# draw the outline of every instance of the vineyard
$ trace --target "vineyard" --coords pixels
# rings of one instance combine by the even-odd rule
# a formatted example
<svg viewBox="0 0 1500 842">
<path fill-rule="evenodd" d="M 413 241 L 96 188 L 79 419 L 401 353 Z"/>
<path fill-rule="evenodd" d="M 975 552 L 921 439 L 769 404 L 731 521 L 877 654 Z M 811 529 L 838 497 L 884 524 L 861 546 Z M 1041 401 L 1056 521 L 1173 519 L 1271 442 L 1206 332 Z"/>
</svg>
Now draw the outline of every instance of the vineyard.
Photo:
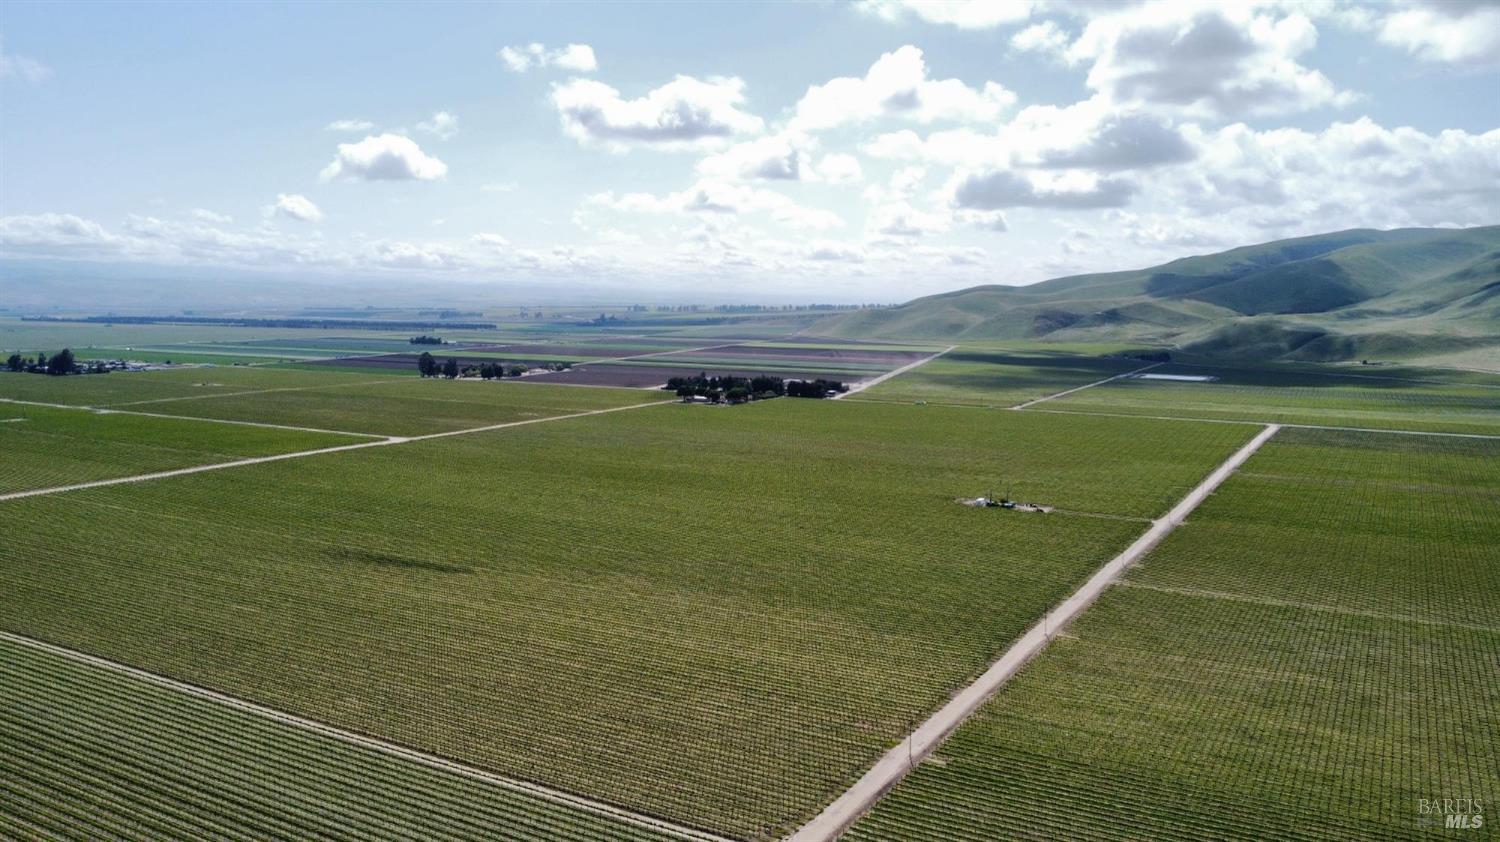
<svg viewBox="0 0 1500 842">
<path fill-rule="evenodd" d="M 18 404 L 0 404 L 3 417 L 19 419 L 0 424 L 0 494 L 234 460 L 240 458 L 344 445 L 368 440 L 359 437 L 122 414 L 102 415 L 75 409 L 59 409 Z"/>
<path fill-rule="evenodd" d="M 1164 838 L 1410 839 L 1434 834 L 1417 801 L 1443 792 L 1492 804 L 1500 794 L 1500 626 L 1496 546 L 1500 546 L 1496 443 L 1284 429 L 1117 588 L 1112 590 L 855 827 L 854 839 Z"/>
<path fill-rule="evenodd" d="M 0 639 L 0 828 L 0 838 L 164 839 L 189 838 L 232 840 L 342 838 L 562 840 L 643 840 L 672 838 L 584 810 L 446 772 L 255 715 L 227 705 Z"/>
<path fill-rule="evenodd" d="M 1143 361 L 1118 357 L 1096 357 L 1038 352 L 987 351 L 959 348 L 910 372 L 860 393 L 859 400 L 947 403 L 1007 407 L 1107 378 L 1149 364 Z"/>
<path fill-rule="evenodd" d="M 579 389 L 532 383 L 431 380 L 406 377 L 379 382 L 179 400 L 150 405 L 153 412 L 186 417 L 248 421 L 398 436 L 421 435 L 637 404 L 655 400 L 668 400 L 670 396 L 629 390 Z"/>
<path fill-rule="evenodd" d="M 38 506 L 0 508 L 1 615 L 7 630 L 64 644 L 341 727 L 738 838 L 782 834 L 812 815 L 1058 599 L 1126 544 L 1250 434 L 1238 426 L 783 400 L 726 410 L 674 405 L 39 498 Z M 1005 480 L 1060 509 L 1047 517 L 971 509 L 953 501 Z M 481 384 L 426 383 L 488 392 Z"/>
<path fill-rule="evenodd" d="M 64 377 L 52 377 L 0 372 L 0 398 L 82 406 L 97 406 L 169 399 L 200 397 L 267 389 L 318 388 L 372 382 L 389 378 L 364 374 L 238 366 L 216 366 Z M 155 403 L 142 406 L 155 411 Z"/>
<path fill-rule="evenodd" d="M 1051 409 L 1389 429 L 1490 434 L 1500 434 L 1500 377 L 1462 373 L 1373 369 L 1375 373 L 1335 373 L 1327 369 L 1247 369 L 1168 365 L 1151 373 L 1215 376 L 1217 381 L 1204 383 L 1124 379 L 1070 395 L 1047 406 Z"/>
</svg>

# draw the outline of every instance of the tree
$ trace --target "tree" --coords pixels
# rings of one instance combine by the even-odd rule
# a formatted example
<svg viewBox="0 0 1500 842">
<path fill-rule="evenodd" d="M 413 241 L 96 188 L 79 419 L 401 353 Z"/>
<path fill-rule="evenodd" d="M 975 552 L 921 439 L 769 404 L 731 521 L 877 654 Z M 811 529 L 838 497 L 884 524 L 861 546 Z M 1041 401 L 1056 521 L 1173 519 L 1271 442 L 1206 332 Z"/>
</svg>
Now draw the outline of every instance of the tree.
<svg viewBox="0 0 1500 842">
<path fill-rule="evenodd" d="M 442 374 L 449 379 L 454 379 L 458 377 L 459 373 L 459 365 L 455 358 L 450 357 L 444 364 L 442 370 Z"/>
<path fill-rule="evenodd" d="M 9 370 L 13 372 L 21 372 L 25 367 L 25 361 L 20 354 L 13 353 L 8 359 L 6 364 Z"/>
<path fill-rule="evenodd" d="M 56 354 L 47 362 L 46 370 L 49 375 L 64 375 L 73 373 L 75 367 L 74 356 L 70 349 L 65 348 Z"/>
<path fill-rule="evenodd" d="M 35 364 L 35 368 L 40 371 L 45 371 L 48 361 L 44 352 L 38 352 Z"/>
<path fill-rule="evenodd" d="M 437 365 L 434 359 L 430 353 L 425 351 L 419 356 L 418 363 L 418 367 L 420 376 L 425 377 L 435 376 Z"/>
</svg>

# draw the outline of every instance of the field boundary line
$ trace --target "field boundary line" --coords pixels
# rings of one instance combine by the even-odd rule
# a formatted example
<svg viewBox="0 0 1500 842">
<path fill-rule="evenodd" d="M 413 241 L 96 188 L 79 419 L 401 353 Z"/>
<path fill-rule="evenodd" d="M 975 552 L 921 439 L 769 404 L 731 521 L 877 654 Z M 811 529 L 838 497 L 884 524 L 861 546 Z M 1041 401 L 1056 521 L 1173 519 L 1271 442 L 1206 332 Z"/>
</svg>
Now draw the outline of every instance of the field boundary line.
<svg viewBox="0 0 1500 842">
<path fill-rule="evenodd" d="M 846 392 L 834 396 L 835 400 L 844 398 L 849 395 L 857 393 L 917 368 L 954 350 L 958 346 L 950 345 L 942 350 L 921 359 L 885 373 L 871 380 L 859 382 L 854 385 Z"/>
<path fill-rule="evenodd" d="M 850 828 L 862 815 L 921 762 L 927 759 L 952 732 L 985 703 L 1059 632 L 1088 607 L 1131 564 L 1150 551 L 1187 518 L 1189 514 L 1281 428 L 1274 424 L 1268 425 L 1221 463 L 1163 516 L 1152 521 L 1151 527 L 1100 569 L 1069 597 L 1044 613 L 1042 619 L 1007 648 L 976 681 L 961 689 L 941 708 L 885 754 L 859 780 L 810 821 L 788 837 L 789 842 L 831 842 Z"/>
<path fill-rule="evenodd" d="M 179 396 L 104 404 L 89 405 L 98 408 L 107 408 L 193 400 L 200 400 L 282 392 L 301 391 L 375 385 L 386 383 L 403 382 L 412 378 L 403 377 L 345 383 L 325 384 L 295 387 L 282 387 L 234 392 Z"/>
<path fill-rule="evenodd" d="M 1030 412 L 1118 418 L 1131 418 L 1172 421 L 1183 421 L 1260 426 L 1272 424 L 1285 428 L 1405 435 L 1449 437 L 1488 440 L 1500 440 L 1500 434 L 1462 433 L 1458 432 L 1417 430 L 1394 428 L 1372 428 L 1244 419 L 1198 418 L 1185 416 L 1156 415 L 1057 409 L 1044 409 L 1026 410 Z M 973 408 L 986 408 L 958 404 L 952 406 L 969 406 Z"/>
<path fill-rule="evenodd" d="M 46 408 L 84 411 L 99 415 L 118 414 L 159 418 L 173 420 L 217 423 L 326 434 L 381 439 L 389 438 L 388 435 L 316 428 L 232 419 L 225 419 L 175 415 L 134 410 L 113 409 L 106 406 L 66 405 L 6 399 L 0 399 L 5 402 L 20 405 L 40 406 Z"/>
<path fill-rule="evenodd" d="M 515 421 L 458 430 L 412 436 L 387 436 L 371 441 L 226 461 L 144 474 L 98 480 L 47 488 L 33 489 L 0 494 L 0 502 L 29 497 L 122 484 L 136 483 L 237 467 L 375 447 L 396 445 L 445 437 L 490 431 L 520 426 L 557 421 L 673 403 L 667 400 L 658 400 L 645 403 Z M 90 409 L 94 412 L 112 412 Z M 174 419 L 178 416 L 162 416 Z"/>
<path fill-rule="evenodd" d="M 0 638 L 15 644 L 121 674 L 165 688 L 229 706 L 241 711 L 377 752 L 552 802 L 685 839 L 707 842 L 730 842 L 722 837 L 584 797 L 526 781 L 511 778 L 386 741 L 349 731 L 115 661 L 0 629 Z"/>
<path fill-rule="evenodd" d="M 616 357 L 602 358 L 587 360 L 574 364 L 574 368 L 602 363 L 610 363 L 678 354 L 685 354 L 731 347 L 743 344 L 743 342 L 732 342 L 700 347 L 676 349 Z"/>
<path fill-rule="evenodd" d="M 1059 398 L 1097 386 L 1136 375 L 1165 364 L 1160 361 L 1131 371 L 1121 373 L 1110 377 L 1039 398 L 1010 407 L 1011 410 L 1021 410 L 1037 404 Z"/>
<path fill-rule="evenodd" d="M 1112 418 L 1224 424 L 1261 427 L 1270 424 L 1275 424 L 1283 428 L 1404 435 L 1448 437 L 1484 440 L 1500 440 L 1500 434 L 1466 433 L 1445 431 L 1416 430 L 1400 428 L 1373 428 L 1247 419 L 1234 419 L 1114 412 L 1044 408 L 1024 410 L 1028 412 Z M 927 402 L 926 405 L 965 409 L 992 410 L 999 408 L 994 405 L 942 402 Z M 914 406 L 912 401 L 871 398 L 855 398 L 850 402 Z"/>
<path fill-rule="evenodd" d="M 498 423 L 491 425 L 405 437 L 401 437 L 397 443 L 418 441 L 490 431 L 553 421 L 592 416 L 635 409 L 671 404 L 675 401 L 663 399 L 636 404 L 584 411 L 569 414 Z"/>
<path fill-rule="evenodd" d="M 1121 579 L 1117 586 L 1183 596 L 1306 610 L 1372 619 L 1500 634 L 1500 627 L 1481 624 L 1432 619 L 1393 613 L 1336 606 L 1202 589 L 1158 585 Z"/>
</svg>

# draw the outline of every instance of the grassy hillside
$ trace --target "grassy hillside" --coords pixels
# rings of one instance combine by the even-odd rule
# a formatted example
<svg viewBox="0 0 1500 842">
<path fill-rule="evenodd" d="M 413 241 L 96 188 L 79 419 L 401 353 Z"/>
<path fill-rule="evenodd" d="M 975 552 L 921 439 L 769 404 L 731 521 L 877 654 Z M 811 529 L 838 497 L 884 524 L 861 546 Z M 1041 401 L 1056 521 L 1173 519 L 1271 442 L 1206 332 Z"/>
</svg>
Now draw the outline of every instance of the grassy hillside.
<svg viewBox="0 0 1500 842">
<path fill-rule="evenodd" d="M 812 332 L 840 337 L 939 340 L 1021 340 L 1051 342 L 1126 341 L 1181 347 L 1202 355 L 1331 361 L 1367 358 L 1413 359 L 1457 354 L 1468 360 L 1493 358 L 1500 368 L 1500 226 L 1464 229 L 1353 230 L 1242 247 L 1222 253 L 1184 258 L 1147 269 L 1061 278 L 1023 287 L 988 285 L 917 299 L 899 307 L 842 314 L 825 319 Z"/>
</svg>

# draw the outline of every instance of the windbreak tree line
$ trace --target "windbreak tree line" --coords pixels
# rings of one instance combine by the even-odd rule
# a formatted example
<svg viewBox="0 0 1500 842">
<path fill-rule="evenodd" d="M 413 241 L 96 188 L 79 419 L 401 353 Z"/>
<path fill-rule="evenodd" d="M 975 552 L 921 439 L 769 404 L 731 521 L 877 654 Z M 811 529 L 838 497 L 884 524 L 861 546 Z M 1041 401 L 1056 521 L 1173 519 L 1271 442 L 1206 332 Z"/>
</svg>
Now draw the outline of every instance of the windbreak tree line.
<svg viewBox="0 0 1500 842">
<path fill-rule="evenodd" d="M 440 363 L 428 352 L 423 352 L 418 358 L 417 364 L 421 377 L 443 377 L 451 379 L 462 377 L 479 377 L 485 380 L 520 377 L 532 368 L 524 363 L 495 362 L 476 365 L 460 365 L 456 358 L 449 357 L 446 362 Z M 547 363 L 545 368 L 552 371 L 563 371 L 571 368 L 571 362 Z"/>
<path fill-rule="evenodd" d="M 665 388 L 687 401 L 695 397 L 705 398 L 714 403 L 739 403 L 782 396 L 816 398 L 823 398 L 832 393 L 848 391 L 848 387 L 841 382 L 819 379 L 814 381 L 788 380 L 768 375 L 747 378 L 731 376 L 710 376 L 703 372 L 695 376 L 669 378 Z"/>
<path fill-rule="evenodd" d="M 24 372 L 54 375 L 64 375 L 76 373 L 104 373 L 108 370 L 102 361 L 94 361 L 86 366 L 79 366 L 71 349 L 65 348 L 50 357 L 40 351 L 34 359 L 28 359 L 17 353 L 11 354 L 6 362 L 7 369 L 13 372 Z"/>
</svg>

